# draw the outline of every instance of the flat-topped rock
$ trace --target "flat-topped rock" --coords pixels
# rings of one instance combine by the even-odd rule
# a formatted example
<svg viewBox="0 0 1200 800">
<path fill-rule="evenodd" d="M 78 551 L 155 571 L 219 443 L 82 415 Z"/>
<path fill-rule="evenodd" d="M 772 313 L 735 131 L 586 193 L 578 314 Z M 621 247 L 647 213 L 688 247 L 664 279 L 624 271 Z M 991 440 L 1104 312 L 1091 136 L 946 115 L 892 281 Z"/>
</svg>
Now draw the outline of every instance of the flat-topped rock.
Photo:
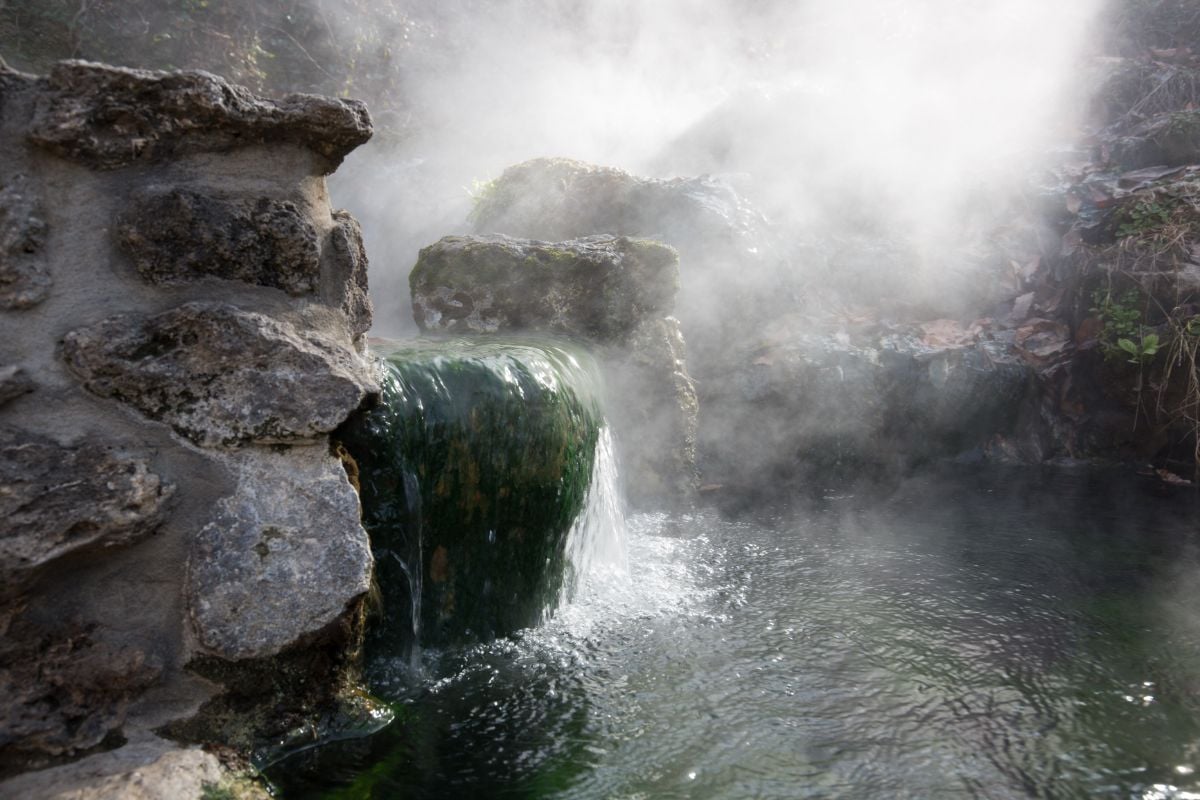
<svg viewBox="0 0 1200 800">
<path fill-rule="evenodd" d="M 39 92 L 27 137 L 31 142 L 63 158 L 97 169 L 111 169 L 199 152 L 223 152 L 255 144 L 288 143 L 304 146 L 325 160 L 324 173 L 332 172 L 348 153 L 372 137 L 372 124 L 365 105 L 359 101 L 300 94 L 289 95 L 275 101 L 263 98 L 203 71 L 161 72 L 121 68 L 81 61 L 62 61 L 38 85 Z"/>
<path fill-rule="evenodd" d="M 68 367 L 91 393 L 123 401 L 147 417 L 167 423 L 177 433 L 203 446 L 230 446 L 251 443 L 280 443 L 317 438 L 332 431 L 379 388 L 365 363 L 348 348 L 316 331 L 301 331 L 289 323 L 222 303 L 192 302 L 153 316 L 121 314 L 66 334 L 61 350 Z"/>
<path fill-rule="evenodd" d="M 572 335 L 607 343 L 625 340 L 642 321 L 670 314 L 678 284 L 678 257 L 672 248 L 650 241 L 603 235 L 553 243 L 498 235 L 448 236 L 421 251 L 410 278 L 415 319 L 422 330 L 458 333 L 476 333 L 533 331 Z"/>
</svg>

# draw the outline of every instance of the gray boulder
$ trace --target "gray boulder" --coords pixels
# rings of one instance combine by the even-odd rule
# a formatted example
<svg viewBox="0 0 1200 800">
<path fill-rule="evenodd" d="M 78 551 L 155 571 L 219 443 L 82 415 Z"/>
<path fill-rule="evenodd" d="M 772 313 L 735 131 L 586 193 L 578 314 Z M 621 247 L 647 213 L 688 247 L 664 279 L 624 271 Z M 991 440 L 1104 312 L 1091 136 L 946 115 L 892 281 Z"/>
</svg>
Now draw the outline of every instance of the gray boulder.
<svg viewBox="0 0 1200 800">
<path fill-rule="evenodd" d="M 68 554 L 87 549 L 103 549 L 128 545 L 150 535 L 163 521 L 174 488 L 152 472 L 144 459 L 118 454 L 111 445 L 90 441 L 71 447 L 10 427 L 0 427 L 0 536 L 0 597 L 18 590 L 39 569 Z"/>
<path fill-rule="evenodd" d="M 744 351 L 725 365 L 726 380 L 703 386 L 700 449 L 707 480 L 763 493 L 789 484 L 817 489 L 856 478 L 889 475 L 924 461 L 984 448 L 996 437 L 1013 433 L 1033 374 L 1013 343 L 995 340 L 945 324 L 927 323 L 928 329 L 823 333 L 806 324 L 789 331 L 777 326 L 761 347 Z M 938 341 L 939 329 L 955 328 L 955 341 Z"/>
<path fill-rule="evenodd" d="M 129 208 L 119 216 L 116 230 L 117 242 L 129 254 L 141 278 L 152 284 L 179 284 L 211 276 L 281 289 L 295 296 L 314 293 L 320 279 L 320 239 L 307 214 L 294 203 L 262 197 L 253 199 L 229 198 L 176 188 L 162 188 L 135 193 Z"/>
<path fill-rule="evenodd" d="M 161 161 L 187 153 L 222 152 L 257 144 L 288 143 L 306 147 L 324 160 L 324 173 L 333 172 L 346 154 L 369 139 L 373 128 L 365 106 L 360 101 L 295 94 L 276 100 L 264 99 L 206 72 L 157 72 L 120 68 L 79 61 L 58 62 L 44 81 L 28 131 L 29 141 L 61 157 L 97 169 L 111 169 L 138 163 Z"/>
<path fill-rule="evenodd" d="M 627 497 L 634 507 L 651 507 L 665 499 L 686 500 L 693 496 L 697 484 L 696 447 L 699 406 L 694 383 L 687 370 L 685 344 L 679 321 L 671 317 L 644 320 L 633 332 L 626 348 L 609 348 L 606 353 L 609 402 L 606 410 L 619 435 L 618 446 L 621 450 Z"/>
<path fill-rule="evenodd" d="M 690 263 L 692 254 L 738 254 L 747 258 L 770 242 L 766 221 L 728 185 L 710 176 L 663 180 L 638 177 L 623 170 L 562 158 L 537 158 L 508 168 L 480 192 L 471 218 L 475 231 L 558 241 L 598 234 L 609 234 L 660 239 L 680 249 Z"/>
<path fill-rule="evenodd" d="M 65 335 L 61 350 L 68 367 L 91 393 L 120 400 L 147 417 L 169 424 L 177 433 L 203 446 L 230 446 L 250 443 L 291 442 L 319 437 L 332 431 L 379 388 L 363 362 L 345 346 L 315 331 L 301 331 L 289 323 L 222 303 L 192 302 L 153 316 L 122 314 Z"/>
<path fill-rule="evenodd" d="M 752 336 L 746 320 L 769 318 L 794 305 L 795 290 L 781 244 L 767 220 L 726 182 L 708 175 L 664 180 L 639 177 L 622 170 L 561 158 L 538 158 L 510 167 L 481 191 L 470 219 L 476 231 L 558 241 L 599 234 L 641 237 L 662 241 L 679 251 L 681 282 L 676 311 L 702 374 L 732 340 Z"/>
<path fill-rule="evenodd" d="M 233 465 L 239 482 L 233 495 L 219 502 L 209 522 L 193 540 L 188 562 L 187 601 L 199 642 L 209 653 L 232 660 L 272 656 L 335 625 L 369 588 L 373 562 L 367 535 L 359 522 L 358 497 L 339 462 L 321 446 L 279 454 L 258 450 L 238 456 Z"/>
<path fill-rule="evenodd" d="M 553 243 L 494 235 L 446 237 L 421 251 L 410 278 L 414 316 L 421 330 L 452 332 L 538 331 L 571 335 L 606 343 L 626 340 L 643 320 L 670 314 L 678 284 L 678 259 L 673 249 L 655 242 L 610 236 L 595 236 Z"/>
</svg>

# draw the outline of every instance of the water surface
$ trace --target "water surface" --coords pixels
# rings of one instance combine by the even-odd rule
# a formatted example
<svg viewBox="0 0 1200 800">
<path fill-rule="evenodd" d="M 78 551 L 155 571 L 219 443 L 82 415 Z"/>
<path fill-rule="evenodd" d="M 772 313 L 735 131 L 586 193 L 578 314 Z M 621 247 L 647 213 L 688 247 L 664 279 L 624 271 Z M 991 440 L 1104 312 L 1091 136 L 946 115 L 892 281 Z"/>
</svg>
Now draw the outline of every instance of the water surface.
<svg viewBox="0 0 1200 800">
<path fill-rule="evenodd" d="M 426 798 L 1007 798 L 1046 797 L 1200 798 L 1200 620 L 1200 538 L 1193 498 L 1160 496 L 1134 478 L 1075 471 L 983 471 L 915 479 L 884 502 L 832 495 L 821 502 L 731 521 L 713 513 L 631 517 L 626 570 L 601 568 L 552 622 L 513 638 L 458 651 L 425 652 L 418 670 L 402 660 L 379 659 L 370 669 L 374 690 L 397 705 L 398 721 L 374 736 L 306 751 L 269 770 L 285 797 Z"/>
</svg>

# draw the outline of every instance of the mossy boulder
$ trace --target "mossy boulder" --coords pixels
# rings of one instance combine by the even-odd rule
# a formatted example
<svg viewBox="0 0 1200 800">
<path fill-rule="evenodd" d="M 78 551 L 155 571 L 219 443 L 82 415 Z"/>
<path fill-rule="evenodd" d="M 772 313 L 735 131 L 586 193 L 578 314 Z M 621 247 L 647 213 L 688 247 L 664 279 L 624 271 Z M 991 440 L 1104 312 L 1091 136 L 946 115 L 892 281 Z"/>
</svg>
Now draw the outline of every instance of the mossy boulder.
<svg viewBox="0 0 1200 800">
<path fill-rule="evenodd" d="M 422 250 L 410 277 L 414 316 L 422 330 L 455 333 L 492 333 L 498 331 L 533 331 L 572 335 L 604 343 L 623 342 L 644 319 L 670 315 L 678 286 L 678 257 L 673 249 L 652 241 L 610 236 L 593 236 L 555 243 L 496 235 L 449 236 Z"/>
<path fill-rule="evenodd" d="M 566 535 L 582 508 L 591 479 L 595 446 L 602 421 L 594 392 L 594 368 L 586 355 L 555 344 L 489 340 L 445 340 L 378 346 L 383 392 L 380 406 L 351 420 L 339 436 L 357 466 L 366 526 L 372 538 L 385 621 L 376 627 L 369 645 L 392 653 L 407 647 L 415 635 L 422 644 L 443 644 L 493 638 L 539 622 L 555 601 L 563 581 Z"/>
</svg>

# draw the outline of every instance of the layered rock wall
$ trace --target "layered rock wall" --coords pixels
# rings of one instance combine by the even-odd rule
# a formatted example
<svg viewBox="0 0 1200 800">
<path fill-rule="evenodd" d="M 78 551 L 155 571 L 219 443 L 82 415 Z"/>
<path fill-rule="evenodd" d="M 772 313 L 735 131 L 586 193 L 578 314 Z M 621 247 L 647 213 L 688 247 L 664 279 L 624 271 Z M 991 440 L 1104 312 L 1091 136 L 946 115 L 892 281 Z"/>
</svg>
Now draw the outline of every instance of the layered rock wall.
<svg viewBox="0 0 1200 800">
<path fill-rule="evenodd" d="M 237 738 L 219 724 L 194 725 L 235 681 L 239 667 L 319 653 L 330 674 L 292 676 L 331 688 L 344 671 L 373 564 L 355 493 L 329 445 L 328 434 L 379 392 L 361 338 L 370 323 L 364 256 L 357 226 L 347 213 L 331 209 L 323 177 L 372 133 L 368 115 L 359 102 L 304 96 L 264 101 L 207 73 L 151 73 L 63 61 L 46 78 L 0 70 L 0 350 L 0 776 L 56 764 L 129 742 L 160 758 L 165 746 L 151 732 L 187 719 L 207 739 Z M 20 779 L 22 787 L 72 784 L 57 769 L 42 780 Z M 322 691 L 292 687 L 296 698 L 318 699 Z M 303 713 L 283 699 L 284 716 Z M 211 681 L 188 667 L 203 663 Z"/>
</svg>

